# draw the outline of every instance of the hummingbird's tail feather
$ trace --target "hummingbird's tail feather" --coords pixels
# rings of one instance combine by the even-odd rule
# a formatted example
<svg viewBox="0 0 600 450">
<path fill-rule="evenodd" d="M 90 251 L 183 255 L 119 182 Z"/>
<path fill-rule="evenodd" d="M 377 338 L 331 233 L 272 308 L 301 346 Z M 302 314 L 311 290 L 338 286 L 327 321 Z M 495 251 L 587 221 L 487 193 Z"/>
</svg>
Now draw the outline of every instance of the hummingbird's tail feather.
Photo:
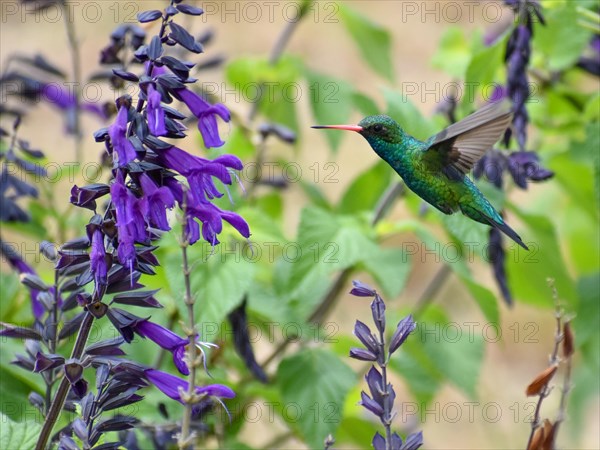
<svg viewBox="0 0 600 450">
<path fill-rule="evenodd" d="M 501 231 L 526 250 L 530 250 L 524 243 L 519 235 L 509 226 L 505 223 L 500 223 L 490 220 L 489 224 Z"/>
<path fill-rule="evenodd" d="M 474 220 L 494 227 L 498 229 L 526 250 L 530 250 L 529 249 L 522 240 L 520 236 L 509 226 L 503 221 L 501 216 L 489 205 L 489 206 L 498 218 L 494 219 L 487 214 L 469 205 L 460 205 L 461 211 L 468 217 Z"/>
</svg>

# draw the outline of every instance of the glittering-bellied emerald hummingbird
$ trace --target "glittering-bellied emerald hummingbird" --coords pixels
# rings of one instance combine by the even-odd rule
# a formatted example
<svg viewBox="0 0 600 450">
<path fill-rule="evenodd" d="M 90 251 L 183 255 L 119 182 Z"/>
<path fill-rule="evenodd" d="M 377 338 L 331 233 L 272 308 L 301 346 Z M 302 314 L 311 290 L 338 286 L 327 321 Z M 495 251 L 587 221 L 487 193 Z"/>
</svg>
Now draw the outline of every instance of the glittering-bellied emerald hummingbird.
<svg viewBox="0 0 600 450">
<path fill-rule="evenodd" d="M 425 141 L 421 141 L 407 134 L 397 122 L 385 115 L 368 116 L 355 125 L 330 125 L 312 126 L 319 129 L 338 129 L 358 132 L 367 140 L 377 155 L 389 164 L 402 178 L 408 187 L 427 202 L 446 214 L 452 214 L 459 211 L 473 220 L 498 228 L 522 247 L 528 249 L 516 232 L 505 223 L 502 217 L 478 189 L 467 175 L 477 161 L 498 141 L 509 125 L 512 115 L 506 102 L 490 104 L 444 130 Z"/>
</svg>

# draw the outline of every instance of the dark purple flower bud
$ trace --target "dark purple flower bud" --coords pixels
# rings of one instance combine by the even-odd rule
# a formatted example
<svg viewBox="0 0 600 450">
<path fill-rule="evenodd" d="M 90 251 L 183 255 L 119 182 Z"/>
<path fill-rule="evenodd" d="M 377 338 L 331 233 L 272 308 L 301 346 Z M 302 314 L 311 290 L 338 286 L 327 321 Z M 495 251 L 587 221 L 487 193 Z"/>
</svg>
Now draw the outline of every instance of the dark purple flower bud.
<svg viewBox="0 0 600 450">
<path fill-rule="evenodd" d="M 365 361 L 375 361 L 378 359 L 377 355 L 365 349 L 359 348 L 351 348 L 349 354 L 350 357 L 354 359 Z"/>
<path fill-rule="evenodd" d="M 117 337 L 115 338 L 101 341 L 88 346 L 85 350 L 85 353 L 89 355 L 100 356 L 120 356 L 126 354 L 119 346 L 124 343 L 124 339 L 121 337 Z M 108 367 L 106 366 L 100 366 L 103 367 Z M 100 370 L 98 368 L 98 373 Z"/>
<path fill-rule="evenodd" d="M 408 336 L 416 327 L 413 317 L 410 315 L 403 319 L 399 322 L 395 331 L 391 339 L 390 344 L 389 353 L 392 354 L 402 345 Z"/>
<path fill-rule="evenodd" d="M 381 419 L 383 419 L 384 412 L 383 405 L 379 403 L 373 399 L 367 394 L 363 391 L 361 391 L 361 401 L 358 403 Z"/>
<path fill-rule="evenodd" d="M 194 92 L 186 88 L 173 91 L 178 99 L 184 102 L 190 110 L 198 119 L 198 128 L 203 138 L 206 148 L 219 147 L 224 144 L 219 135 L 216 117 L 219 116 L 224 122 L 230 122 L 230 115 L 229 111 L 224 105 L 220 104 L 212 105 L 205 100 L 200 96 Z"/>
<path fill-rule="evenodd" d="M 3 328 L 0 332 L 0 336 L 12 338 L 25 339 L 42 340 L 42 335 L 37 331 L 33 329 L 22 327 L 17 326 L 9 323 L 0 322 L 0 324 Z"/>
<path fill-rule="evenodd" d="M 374 450 L 386 450 L 386 442 L 384 437 L 378 432 L 377 431 L 373 438 L 372 443 Z"/>
<path fill-rule="evenodd" d="M 153 83 L 148 84 L 147 93 L 148 101 L 147 114 L 148 126 L 151 133 L 155 136 L 163 136 L 167 134 L 165 123 L 165 113 L 161 105 L 161 94 L 155 89 Z"/>
<path fill-rule="evenodd" d="M 398 434 L 394 432 L 391 437 L 391 449 L 394 450 L 401 450 L 402 444 L 402 439 Z"/>
<path fill-rule="evenodd" d="M 109 134 L 112 148 L 116 153 L 117 156 L 116 161 L 119 167 L 123 167 L 136 158 L 137 156 L 134 146 L 126 137 L 128 112 L 127 108 L 125 106 L 121 106 L 118 111 L 115 121 L 109 128 Z"/>
<path fill-rule="evenodd" d="M 41 372 L 61 366 L 65 363 L 65 358 L 60 355 L 49 354 L 45 354 L 38 352 L 35 359 L 34 372 Z"/>
<path fill-rule="evenodd" d="M 383 392 L 384 394 L 383 378 L 381 374 L 373 365 L 367 374 L 366 374 L 365 378 L 371 394 L 375 402 L 383 406 L 384 399 Z"/>
<path fill-rule="evenodd" d="M 353 288 L 350 292 L 350 294 L 361 297 L 372 297 L 376 295 L 376 291 L 369 286 L 357 280 L 352 280 Z"/>
<path fill-rule="evenodd" d="M 505 267 L 506 259 L 506 254 L 503 245 L 503 239 L 502 234 L 497 228 L 491 228 L 489 234 L 488 257 L 493 269 L 494 276 L 502 294 L 504 300 L 510 307 L 513 303 L 512 296 L 508 287 Z"/>
<path fill-rule="evenodd" d="M 364 323 L 358 320 L 357 320 L 354 328 L 353 333 L 365 346 L 371 354 L 379 355 L 380 351 L 380 344 L 376 337 L 372 333 L 369 327 Z"/>
<path fill-rule="evenodd" d="M 385 329 L 385 305 L 383 301 L 379 295 L 375 295 L 375 297 L 371 305 L 372 314 L 374 322 L 377 328 L 380 333 L 384 333 Z"/>
<path fill-rule="evenodd" d="M 82 378 L 80 380 L 75 383 L 71 385 L 72 391 L 78 399 L 79 399 L 83 398 L 86 394 L 88 390 L 88 384 L 86 380 Z"/>
<path fill-rule="evenodd" d="M 422 446 L 423 442 L 423 436 L 421 431 L 419 431 L 408 436 L 404 444 L 401 448 L 401 450 L 416 450 Z"/>
<path fill-rule="evenodd" d="M 173 354 L 173 360 L 178 370 L 185 375 L 189 375 L 189 369 L 184 359 L 186 347 L 190 341 L 179 336 L 168 329 L 148 320 L 143 320 L 138 322 L 133 326 L 133 330 L 142 337 L 150 339 L 162 348 L 169 351 Z"/>
<path fill-rule="evenodd" d="M 75 434 L 80 440 L 84 442 L 87 441 L 88 437 L 88 432 L 86 423 L 80 418 L 78 416 L 72 423 L 72 428 Z"/>
<path fill-rule="evenodd" d="M 476 164 L 473 171 L 473 176 L 478 180 L 483 174 L 488 181 L 494 184 L 498 189 L 502 189 L 503 181 L 503 173 L 507 165 L 507 158 L 502 152 L 495 150 L 491 150 L 480 159 Z"/>
</svg>

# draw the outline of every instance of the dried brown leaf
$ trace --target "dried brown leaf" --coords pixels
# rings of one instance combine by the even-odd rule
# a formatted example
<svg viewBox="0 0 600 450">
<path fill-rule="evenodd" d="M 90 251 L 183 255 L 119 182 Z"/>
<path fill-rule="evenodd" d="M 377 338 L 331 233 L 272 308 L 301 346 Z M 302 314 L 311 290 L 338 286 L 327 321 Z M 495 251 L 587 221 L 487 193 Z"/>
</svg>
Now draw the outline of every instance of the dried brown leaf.
<svg viewBox="0 0 600 450">
<path fill-rule="evenodd" d="M 557 365 L 552 365 L 547 368 L 538 375 L 528 386 L 526 390 L 526 396 L 532 396 L 539 395 L 554 375 L 557 369 Z"/>
</svg>

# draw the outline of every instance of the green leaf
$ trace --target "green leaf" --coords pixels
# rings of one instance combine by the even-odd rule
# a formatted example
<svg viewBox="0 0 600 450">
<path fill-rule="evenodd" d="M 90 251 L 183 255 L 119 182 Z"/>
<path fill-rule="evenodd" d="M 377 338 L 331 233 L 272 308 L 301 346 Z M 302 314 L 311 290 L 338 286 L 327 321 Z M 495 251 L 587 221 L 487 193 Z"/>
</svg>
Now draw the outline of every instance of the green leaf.
<svg viewBox="0 0 600 450">
<path fill-rule="evenodd" d="M 348 82 L 330 77 L 307 69 L 305 73 L 309 85 L 311 101 L 310 103 L 313 116 L 315 120 L 318 124 L 342 124 L 347 122 L 350 115 L 352 104 L 353 88 Z M 342 138 L 345 133 L 331 132 L 325 132 L 324 134 L 332 150 L 336 151 Z"/>
<path fill-rule="evenodd" d="M 573 65 L 578 59 L 590 40 L 592 33 L 578 24 L 577 2 L 567 1 L 560 3 L 555 3 L 555 7 L 545 8 L 544 15 L 546 22 L 545 26 L 536 26 L 533 41 L 533 52 L 540 51 L 546 58 L 544 66 L 551 71 L 560 71 Z"/>
<path fill-rule="evenodd" d="M 381 195 L 385 191 L 389 184 L 392 172 L 388 164 L 383 161 L 378 162 L 357 177 L 343 195 L 338 208 L 341 213 L 348 214 L 354 213 L 358 211 L 371 210 L 375 207 Z"/>
<path fill-rule="evenodd" d="M 385 295 L 391 299 L 397 297 L 403 289 L 411 271 L 412 265 L 409 255 L 404 251 L 400 249 L 393 249 L 384 248 L 369 258 L 366 258 L 363 263 L 366 269 L 375 279 Z"/>
<path fill-rule="evenodd" d="M 277 382 L 283 402 L 283 417 L 303 438 L 310 448 L 321 448 L 325 438 L 330 432 L 333 436 L 341 421 L 341 414 L 346 396 L 356 381 L 356 376 L 352 369 L 343 362 L 333 353 L 320 349 L 305 349 L 280 362 L 277 373 Z"/>
<path fill-rule="evenodd" d="M 38 436 L 41 430 L 41 425 L 35 422 L 30 421 L 26 422 L 14 422 L 7 416 L 1 413 L 0 414 L 0 420 L 2 424 L 2 431 L 0 434 L 0 448 L 5 449 L 14 449 L 25 450 L 34 449 L 37 442 Z"/>
<path fill-rule="evenodd" d="M 577 297 L 575 287 L 563 259 L 558 237 L 552 223 L 547 217 L 528 214 L 514 207 L 513 208 L 516 214 L 529 229 L 520 235 L 527 236 L 524 240 L 530 248 L 529 252 L 521 248 L 517 244 L 507 243 L 507 270 L 509 286 L 514 296 L 524 303 L 550 307 L 554 305 L 547 283 L 547 278 L 555 278 L 556 287 L 561 297 L 565 299 L 569 305 L 573 305 Z"/>
<path fill-rule="evenodd" d="M 396 91 L 387 88 L 383 91 L 387 106 L 387 114 L 398 122 L 406 132 L 420 139 L 424 140 L 430 137 L 436 131 L 432 125 L 406 96 Z"/>
<path fill-rule="evenodd" d="M 212 249 L 207 245 L 196 245 L 188 248 L 190 264 L 195 263 L 190 274 L 192 293 L 196 300 L 197 321 L 220 323 L 230 311 L 239 305 L 254 276 L 257 265 L 246 242 L 229 242 L 225 241 Z M 175 252 L 166 259 L 166 276 L 171 289 L 175 297 L 182 298 L 184 293 L 184 283 L 179 252 Z"/>
<path fill-rule="evenodd" d="M 465 84 L 470 90 L 470 86 L 476 87 L 476 92 L 484 93 L 484 100 L 489 99 L 496 84 L 492 84 L 496 79 L 495 75 L 502 65 L 506 44 L 506 38 L 499 39 L 492 45 L 484 48 L 480 51 L 474 54 L 466 70 L 466 75 Z M 466 101 L 471 103 L 475 100 L 470 93 L 466 96 Z"/>
<path fill-rule="evenodd" d="M 295 254 L 288 254 L 288 258 L 292 258 L 294 262 L 291 269 L 291 286 L 296 286 L 307 276 L 312 272 L 326 274 L 349 267 L 365 259 L 379 250 L 377 245 L 367 235 L 366 225 L 361 224 L 356 217 L 339 216 L 317 208 L 309 207 L 302 210 L 295 251 Z"/>
<path fill-rule="evenodd" d="M 437 369 L 453 384 L 460 389 L 472 399 L 477 397 L 476 389 L 484 353 L 484 343 L 482 334 L 465 332 L 461 327 L 450 321 L 438 307 L 430 307 L 419 322 L 421 328 L 419 333 L 424 351 L 434 363 Z"/>
<path fill-rule="evenodd" d="M 391 37 L 388 31 L 384 28 L 368 19 L 364 14 L 355 10 L 344 3 L 339 3 L 339 13 L 343 23 L 359 49 L 363 58 L 376 72 L 392 81 L 394 77 L 393 70 L 393 65 L 391 57 Z"/>
<path fill-rule="evenodd" d="M 442 70 L 454 78 L 461 79 L 465 79 L 465 72 L 471 59 L 471 50 L 469 42 L 465 35 L 464 30 L 458 27 L 451 27 L 446 29 L 439 44 L 437 53 L 432 57 L 432 66 Z"/>
<path fill-rule="evenodd" d="M 304 181 L 305 180 L 300 180 L 300 185 L 307 196 L 314 206 L 327 210 L 332 210 L 332 206 L 329 201 L 326 197 L 324 193 L 318 185 Z"/>
</svg>

